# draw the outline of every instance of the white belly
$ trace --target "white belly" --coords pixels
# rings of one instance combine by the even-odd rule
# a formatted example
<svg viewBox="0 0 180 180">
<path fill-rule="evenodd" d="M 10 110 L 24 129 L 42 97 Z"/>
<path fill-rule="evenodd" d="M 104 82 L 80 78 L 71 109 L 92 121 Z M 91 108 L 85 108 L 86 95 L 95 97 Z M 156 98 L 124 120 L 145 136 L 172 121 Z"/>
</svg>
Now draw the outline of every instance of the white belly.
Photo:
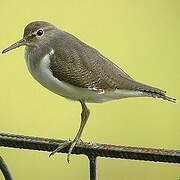
<svg viewBox="0 0 180 180">
<path fill-rule="evenodd" d="M 53 76 L 53 75 L 49 68 L 50 60 L 49 58 L 54 52 L 53 48 L 50 53 L 44 56 L 44 57 L 40 62 L 40 63 L 33 63 L 34 58 L 33 60 L 25 51 L 25 57 L 27 66 L 29 71 L 36 80 L 42 85 L 51 91 L 61 96 L 74 100 L 83 100 L 86 102 L 97 102 L 95 103 L 109 101 L 111 100 L 129 97 L 142 96 L 142 92 L 122 90 L 108 91 L 100 90 L 102 91 L 97 91 L 97 89 L 80 88 L 59 80 Z"/>
</svg>

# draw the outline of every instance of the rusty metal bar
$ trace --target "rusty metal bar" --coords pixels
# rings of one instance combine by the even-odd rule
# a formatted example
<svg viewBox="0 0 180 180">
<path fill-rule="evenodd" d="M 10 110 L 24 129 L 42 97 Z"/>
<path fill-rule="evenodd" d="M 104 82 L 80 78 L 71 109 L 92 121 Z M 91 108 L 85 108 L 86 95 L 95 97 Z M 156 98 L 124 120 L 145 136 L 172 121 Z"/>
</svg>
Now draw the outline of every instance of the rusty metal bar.
<svg viewBox="0 0 180 180">
<path fill-rule="evenodd" d="M 7 165 L 5 162 L 5 161 L 0 155 L 0 169 L 2 172 L 4 176 L 5 180 L 13 180 L 13 179 Z"/>
<path fill-rule="evenodd" d="M 101 156 L 99 157 L 121 158 L 128 159 L 141 160 L 158 162 L 179 163 L 180 165 L 180 150 L 155 149 L 153 148 L 134 147 L 124 146 L 118 146 L 106 144 L 88 143 L 79 142 L 75 147 L 73 150 L 72 154 L 84 154 L 88 156 L 88 157 L 92 156 L 96 157 Z M 36 150 L 42 151 L 46 151 L 50 152 L 57 148 L 58 144 L 64 142 L 64 140 L 58 140 L 47 138 L 34 137 L 21 135 L 17 135 L 5 133 L 0 133 L 0 146 L 18 148 Z M 68 147 L 65 148 L 60 151 L 63 153 L 67 153 L 68 151 Z"/>
<path fill-rule="evenodd" d="M 94 156 L 89 156 L 88 159 L 89 157 L 89 161 L 90 173 L 90 180 L 96 180 L 96 157 Z"/>
</svg>

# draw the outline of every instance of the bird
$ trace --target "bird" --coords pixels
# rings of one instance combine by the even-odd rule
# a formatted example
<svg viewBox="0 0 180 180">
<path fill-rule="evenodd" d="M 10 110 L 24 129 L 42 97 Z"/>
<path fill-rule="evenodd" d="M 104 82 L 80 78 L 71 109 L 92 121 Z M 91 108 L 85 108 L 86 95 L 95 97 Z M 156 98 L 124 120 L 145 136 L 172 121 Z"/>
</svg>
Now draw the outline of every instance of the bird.
<svg viewBox="0 0 180 180">
<path fill-rule="evenodd" d="M 36 80 L 43 86 L 54 93 L 71 100 L 80 102 L 82 110 L 81 113 L 81 123 L 75 137 L 72 141 L 67 141 L 59 145 L 55 150 L 51 152 L 50 156 L 68 146 L 69 148 L 67 158 L 68 163 L 74 146 L 81 140 L 82 133 L 90 114 L 90 111 L 87 106 L 87 103 L 101 103 L 109 101 L 132 97 L 147 97 L 160 98 L 175 103 L 177 100 L 166 95 L 166 91 L 145 84 L 137 81 L 97 50 L 89 45 L 81 41 L 80 39 L 48 22 L 44 21 L 33 21 L 26 26 L 24 30 L 23 38 L 2 51 L 4 53 L 21 46 L 25 46 L 25 56 L 26 64 L 30 73 L 33 77 Z"/>
</svg>

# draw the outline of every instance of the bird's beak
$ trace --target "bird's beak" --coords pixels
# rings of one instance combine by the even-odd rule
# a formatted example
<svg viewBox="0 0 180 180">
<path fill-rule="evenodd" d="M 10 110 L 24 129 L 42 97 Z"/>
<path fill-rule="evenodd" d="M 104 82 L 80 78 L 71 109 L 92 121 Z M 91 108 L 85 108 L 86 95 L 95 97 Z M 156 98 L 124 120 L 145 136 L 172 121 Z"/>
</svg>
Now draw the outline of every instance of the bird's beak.
<svg viewBox="0 0 180 180">
<path fill-rule="evenodd" d="M 22 39 L 11 45 L 2 51 L 2 53 L 5 53 L 9 51 L 19 47 L 27 44 L 27 42 L 25 38 Z"/>
</svg>

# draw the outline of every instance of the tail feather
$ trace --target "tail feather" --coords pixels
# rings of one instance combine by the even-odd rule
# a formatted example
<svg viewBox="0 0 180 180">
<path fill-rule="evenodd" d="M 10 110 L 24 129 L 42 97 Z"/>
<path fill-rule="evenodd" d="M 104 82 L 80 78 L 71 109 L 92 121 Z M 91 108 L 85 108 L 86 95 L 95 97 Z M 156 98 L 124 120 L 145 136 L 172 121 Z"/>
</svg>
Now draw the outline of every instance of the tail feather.
<svg viewBox="0 0 180 180">
<path fill-rule="evenodd" d="M 168 96 L 166 95 L 166 91 L 163 90 L 155 87 L 144 84 L 133 80 L 130 80 L 128 81 L 131 87 L 131 90 L 139 91 L 143 93 L 145 97 L 146 96 L 147 96 L 155 98 L 160 98 L 164 100 L 170 101 L 171 102 L 176 103 L 176 99 Z"/>
<path fill-rule="evenodd" d="M 135 88 L 136 86 L 136 90 L 143 92 L 144 95 L 147 96 L 155 98 L 160 98 L 164 100 L 170 101 L 171 102 L 176 103 L 176 99 L 168 96 L 166 95 L 166 91 L 160 89 L 155 87 L 140 83 L 136 81 L 135 81 L 136 83 Z"/>
<path fill-rule="evenodd" d="M 176 99 L 171 97 L 167 96 L 165 91 L 160 91 L 156 92 L 158 91 L 146 90 L 142 90 L 142 92 L 146 95 L 150 96 L 154 98 L 160 98 L 164 100 L 170 101 L 171 102 L 176 103 Z"/>
</svg>

